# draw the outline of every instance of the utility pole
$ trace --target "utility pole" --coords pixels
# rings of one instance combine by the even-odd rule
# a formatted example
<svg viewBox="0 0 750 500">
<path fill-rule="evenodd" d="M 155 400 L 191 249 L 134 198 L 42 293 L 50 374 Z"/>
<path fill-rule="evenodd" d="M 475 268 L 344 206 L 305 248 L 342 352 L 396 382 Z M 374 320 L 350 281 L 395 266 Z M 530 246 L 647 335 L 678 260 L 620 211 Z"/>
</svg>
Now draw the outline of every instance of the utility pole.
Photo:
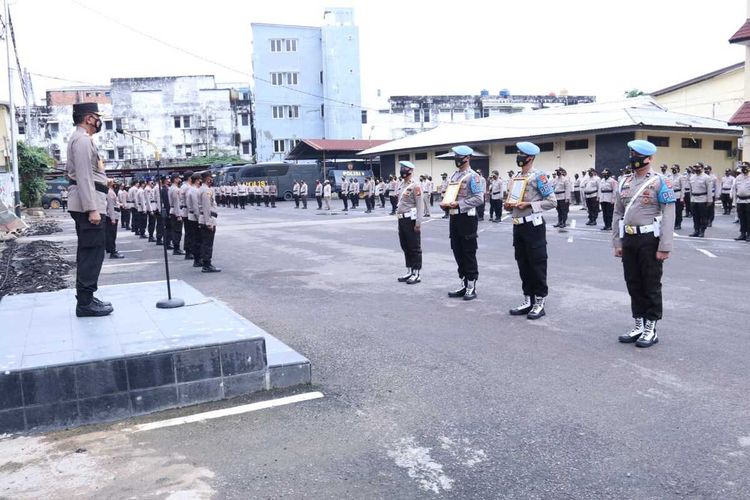
<svg viewBox="0 0 750 500">
<path fill-rule="evenodd" d="M 17 147 L 15 110 L 13 90 L 13 77 L 10 50 L 11 37 L 10 32 L 10 21 L 8 0 L 4 0 L 4 7 L 5 35 L 7 64 L 9 100 L 10 130 L 11 142 L 10 146 L 14 189 L 14 203 L 16 216 L 21 217 L 20 209 L 21 205 L 20 196 L 20 184 L 18 166 Z"/>
</svg>

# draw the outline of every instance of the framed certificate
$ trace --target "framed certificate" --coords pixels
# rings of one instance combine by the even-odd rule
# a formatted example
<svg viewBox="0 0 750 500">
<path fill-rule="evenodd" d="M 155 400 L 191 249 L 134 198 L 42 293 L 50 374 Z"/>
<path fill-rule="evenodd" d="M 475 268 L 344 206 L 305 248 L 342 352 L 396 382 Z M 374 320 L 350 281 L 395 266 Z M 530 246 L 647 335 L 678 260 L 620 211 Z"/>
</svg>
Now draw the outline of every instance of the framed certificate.
<svg viewBox="0 0 750 500">
<path fill-rule="evenodd" d="M 511 179 L 510 184 L 508 190 L 508 195 L 505 203 L 513 204 L 517 203 L 523 200 L 528 179 L 519 177 Z"/>
<path fill-rule="evenodd" d="M 454 183 L 449 183 L 445 191 L 441 204 L 449 204 L 455 202 L 457 199 L 461 184 L 458 182 Z"/>
</svg>

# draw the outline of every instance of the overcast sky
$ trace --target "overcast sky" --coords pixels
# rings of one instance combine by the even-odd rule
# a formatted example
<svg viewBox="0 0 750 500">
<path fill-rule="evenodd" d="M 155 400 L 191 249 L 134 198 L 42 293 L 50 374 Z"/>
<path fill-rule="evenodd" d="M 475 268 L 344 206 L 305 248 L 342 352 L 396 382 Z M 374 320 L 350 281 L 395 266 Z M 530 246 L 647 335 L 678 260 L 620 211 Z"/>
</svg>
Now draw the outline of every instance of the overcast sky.
<svg viewBox="0 0 750 500">
<path fill-rule="evenodd" d="M 731 45 L 726 41 L 746 19 L 745 0 L 630 0 L 623 2 L 584 0 L 527 0 L 511 1 L 465 0 L 449 2 L 398 0 L 256 0 L 11 0 L 11 11 L 21 63 L 33 73 L 89 83 L 107 84 L 110 77 L 215 74 L 219 82 L 249 82 L 251 77 L 251 22 L 321 25 L 325 7 L 353 7 L 360 32 L 361 76 L 364 99 L 381 89 L 385 95 L 432 94 L 475 94 L 484 88 L 494 93 L 505 87 L 515 94 L 549 93 L 567 89 L 570 94 L 596 95 L 601 101 L 620 97 L 625 89 L 655 90 L 743 60 L 745 47 Z M 45 90 L 78 83 L 34 76 L 35 97 L 42 100 Z M 127 25 L 226 67 L 217 66 L 161 44 L 122 25 Z"/>
</svg>

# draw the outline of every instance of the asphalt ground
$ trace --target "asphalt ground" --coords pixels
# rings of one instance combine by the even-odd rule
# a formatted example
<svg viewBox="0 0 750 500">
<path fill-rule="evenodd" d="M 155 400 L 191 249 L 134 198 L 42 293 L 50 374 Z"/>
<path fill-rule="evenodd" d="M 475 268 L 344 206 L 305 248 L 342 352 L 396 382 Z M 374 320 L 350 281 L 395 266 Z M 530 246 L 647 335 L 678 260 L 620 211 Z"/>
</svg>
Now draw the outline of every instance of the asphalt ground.
<svg viewBox="0 0 750 500">
<path fill-rule="evenodd" d="M 646 350 L 618 343 L 616 337 L 632 326 L 620 260 L 614 258 L 609 234 L 584 225 L 586 213 L 573 206 L 570 217 L 577 227 L 563 232 L 553 228 L 555 213 L 549 214 L 547 231 L 549 259 L 547 316 L 535 322 L 507 314 L 522 299 L 509 223 L 480 222 L 478 299 L 469 303 L 446 296 L 458 284 L 446 225 L 436 204 L 423 229 L 424 266 L 421 284 L 410 286 L 395 282 L 404 269 L 394 219 L 379 207 L 375 213 L 351 212 L 318 212 L 313 201 L 305 211 L 283 202 L 276 208 L 220 209 L 213 262 L 224 272 L 205 275 L 180 258 L 170 256 L 171 275 L 224 302 L 311 360 L 314 386 L 168 412 L 118 424 L 0 441 L 0 454 L 13 453 L 13 466 L 0 464 L 0 496 L 32 498 L 50 476 L 40 473 L 36 483 L 30 470 L 57 473 L 52 498 L 70 491 L 83 496 L 140 497 L 182 493 L 188 498 L 750 498 L 750 346 L 748 296 L 750 244 L 731 241 L 739 232 L 733 216 L 719 215 L 703 240 L 679 236 L 664 272 L 664 320 L 658 324 L 660 344 Z M 101 285 L 164 279 L 160 248 L 121 231 L 117 245 L 127 259 L 105 261 Z M 325 398 L 256 412 L 133 434 L 126 431 L 135 424 L 311 390 L 321 391 Z M 67 221 L 64 233 L 42 238 L 60 241 L 74 254 L 75 238 Z M 54 466 L 80 456 L 88 461 L 73 467 Z M 680 235 L 688 235 L 692 220 L 685 219 Z"/>
</svg>

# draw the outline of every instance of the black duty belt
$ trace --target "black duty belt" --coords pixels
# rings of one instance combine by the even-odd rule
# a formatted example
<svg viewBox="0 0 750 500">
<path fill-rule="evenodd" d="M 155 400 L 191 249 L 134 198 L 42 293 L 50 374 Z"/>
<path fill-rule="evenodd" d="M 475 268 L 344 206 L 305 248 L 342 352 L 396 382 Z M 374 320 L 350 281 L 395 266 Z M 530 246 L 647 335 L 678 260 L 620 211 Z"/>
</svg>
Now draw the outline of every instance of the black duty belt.
<svg viewBox="0 0 750 500">
<path fill-rule="evenodd" d="M 212 212 L 214 211 L 210 212 L 210 216 L 214 218 L 217 218 L 218 216 L 217 212 Z"/>
<path fill-rule="evenodd" d="M 596 191 L 593 191 L 589 192 L 584 192 L 584 194 L 595 194 L 598 192 Z"/>
<path fill-rule="evenodd" d="M 181 206 L 178 208 L 183 209 L 187 208 L 187 206 Z"/>
<path fill-rule="evenodd" d="M 682 190 L 680 189 L 674 189 L 673 192 L 679 192 Z"/>
<path fill-rule="evenodd" d="M 610 193 L 614 191 L 611 190 L 601 190 L 602 193 Z"/>
<path fill-rule="evenodd" d="M 707 194 L 707 192 L 702 192 L 704 193 L 691 193 L 695 196 L 702 196 Z"/>
<path fill-rule="evenodd" d="M 114 208 L 115 213 L 116 212 L 120 212 L 122 210 L 119 208 Z"/>
<path fill-rule="evenodd" d="M 737 198 L 743 200 L 745 200 L 750 199 L 750 195 L 746 196 L 743 196 L 737 195 Z"/>
<path fill-rule="evenodd" d="M 105 184 L 94 183 L 94 186 L 96 190 L 102 193 L 107 194 L 108 192 L 108 188 Z M 74 179 L 69 179 L 68 181 L 70 185 L 77 185 L 77 181 L 73 180 Z"/>
</svg>

